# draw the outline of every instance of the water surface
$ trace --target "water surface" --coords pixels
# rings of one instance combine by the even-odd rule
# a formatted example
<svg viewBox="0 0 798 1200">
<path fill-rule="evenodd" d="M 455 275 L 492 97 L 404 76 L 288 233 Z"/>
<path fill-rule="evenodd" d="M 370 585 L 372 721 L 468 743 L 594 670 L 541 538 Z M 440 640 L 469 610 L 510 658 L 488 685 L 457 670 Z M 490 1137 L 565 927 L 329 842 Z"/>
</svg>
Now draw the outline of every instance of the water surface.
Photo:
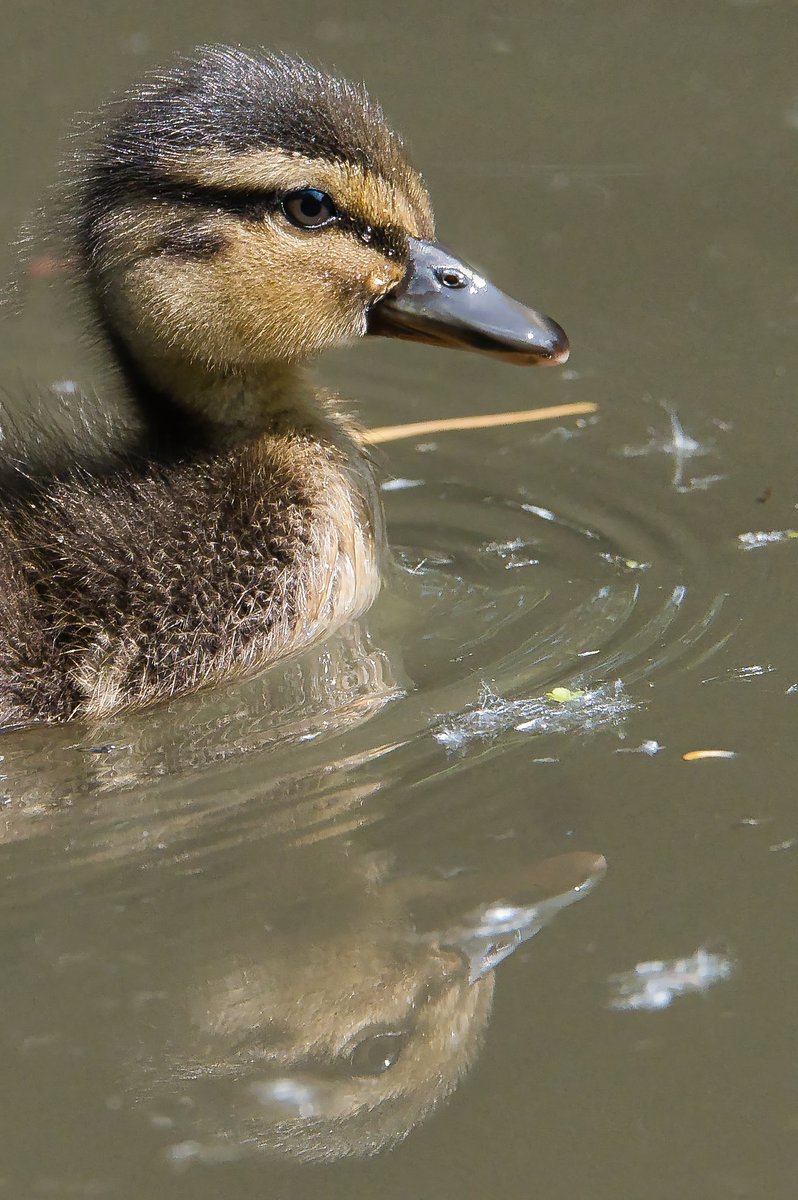
<svg viewBox="0 0 798 1200">
<path fill-rule="evenodd" d="M 566 370 L 534 373 L 420 347 L 365 344 L 325 365 L 325 375 L 374 425 L 582 400 L 600 405 L 595 418 L 398 442 L 380 451 L 395 570 L 372 614 L 319 650 L 262 678 L 104 725 L 4 735 L 0 909 L 4 1192 L 13 1197 L 397 1196 L 663 1198 L 793 1197 L 796 1163 L 794 734 L 798 688 L 792 591 L 798 545 L 788 535 L 750 547 L 740 535 L 797 529 L 793 428 L 796 378 L 795 173 L 798 127 L 794 6 L 784 0 L 660 5 L 652 1 L 404 5 L 400 15 L 351 3 L 54 3 L 30 0 L 6 15 L 1 81 L 5 169 L 0 219 L 6 241 L 28 220 L 52 177 L 68 121 L 176 50 L 214 39 L 291 49 L 365 80 L 410 142 L 434 194 L 441 237 L 510 291 L 549 311 L 569 330 L 574 352 Z M 48 313 L 33 283 L 29 308 L 3 343 L 6 391 L 92 378 L 69 312 Z M 622 998 L 653 973 L 658 987 L 630 1005 Z M 733 752 L 734 757 L 682 759 L 701 748 Z"/>
</svg>

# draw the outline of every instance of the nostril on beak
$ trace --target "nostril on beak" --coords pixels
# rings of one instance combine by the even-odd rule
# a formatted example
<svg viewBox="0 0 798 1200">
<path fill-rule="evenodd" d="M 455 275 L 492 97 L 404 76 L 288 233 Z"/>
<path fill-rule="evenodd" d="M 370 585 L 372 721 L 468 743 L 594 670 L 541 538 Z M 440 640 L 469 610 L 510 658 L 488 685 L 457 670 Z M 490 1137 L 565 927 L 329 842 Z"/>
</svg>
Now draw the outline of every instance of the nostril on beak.
<svg viewBox="0 0 798 1200">
<path fill-rule="evenodd" d="M 434 274 L 438 281 L 445 287 L 452 289 L 458 289 L 467 287 L 468 281 L 464 273 L 451 267 L 438 267 L 434 269 Z"/>
</svg>

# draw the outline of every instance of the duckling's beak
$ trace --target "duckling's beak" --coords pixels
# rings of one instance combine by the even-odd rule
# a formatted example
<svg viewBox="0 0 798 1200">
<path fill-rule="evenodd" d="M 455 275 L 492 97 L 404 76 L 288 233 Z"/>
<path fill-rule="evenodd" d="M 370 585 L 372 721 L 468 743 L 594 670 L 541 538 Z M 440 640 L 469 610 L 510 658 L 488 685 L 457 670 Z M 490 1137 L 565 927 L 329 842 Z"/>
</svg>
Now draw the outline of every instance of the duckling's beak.
<svg viewBox="0 0 798 1200">
<path fill-rule="evenodd" d="M 442 911 L 440 897 L 432 897 L 439 905 L 437 931 L 420 934 L 422 940 L 460 951 L 466 959 L 471 983 L 493 970 L 499 963 L 551 922 L 560 911 L 587 895 L 603 877 L 607 868 L 606 860 L 600 854 L 578 851 L 563 854 L 530 865 L 512 874 L 495 878 L 464 875 L 458 880 L 446 880 L 446 909 Z M 473 892 L 475 882 L 482 893 L 502 897 L 462 912 L 462 900 Z M 424 929 L 423 910 L 417 907 L 412 915 L 417 929 Z"/>
<path fill-rule="evenodd" d="M 550 318 L 511 299 L 439 244 L 409 237 L 410 255 L 406 275 L 393 291 L 373 305 L 368 318 L 368 333 L 414 340 L 434 345 L 473 350 L 494 355 L 519 365 L 562 364 L 568 359 L 569 343 L 563 329 Z"/>
</svg>

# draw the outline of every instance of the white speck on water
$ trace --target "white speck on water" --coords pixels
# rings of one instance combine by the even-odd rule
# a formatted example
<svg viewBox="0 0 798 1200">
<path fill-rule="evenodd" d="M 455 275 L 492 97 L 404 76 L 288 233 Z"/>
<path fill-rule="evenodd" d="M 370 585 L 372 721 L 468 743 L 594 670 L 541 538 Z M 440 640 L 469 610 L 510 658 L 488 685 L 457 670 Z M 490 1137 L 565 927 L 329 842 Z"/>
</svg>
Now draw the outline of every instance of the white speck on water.
<svg viewBox="0 0 798 1200">
<path fill-rule="evenodd" d="M 784 841 L 770 845 L 768 848 L 770 852 L 774 853 L 792 849 L 798 845 L 798 837 L 793 837 L 784 840 Z"/>
<path fill-rule="evenodd" d="M 703 993 L 716 984 L 730 978 L 736 966 L 729 956 L 700 948 L 691 956 L 677 959 L 640 962 L 632 969 L 612 975 L 609 980 L 612 993 L 609 1003 L 610 1008 L 621 1011 L 641 1010 L 656 1011 L 669 1007 L 675 998 L 693 993 Z"/>
<path fill-rule="evenodd" d="M 166 1156 L 174 1165 L 179 1167 L 193 1161 L 208 1164 L 233 1161 L 241 1157 L 243 1153 L 243 1147 L 229 1142 L 208 1142 L 204 1143 L 196 1140 L 187 1140 L 171 1145 L 166 1152 Z"/>
<path fill-rule="evenodd" d="M 707 476 L 697 477 L 691 477 L 686 484 L 676 489 L 682 492 L 697 491 L 706 491 L 714 484 L 725 480 L 729 477 L 725 474 L 712 474 Z"/>
<path fill-rule="evenodd" d="M 548 430 L 535 440 L 541 445 L 549 441 L 564 442 L 580 436 L 580 431 L 584 426 L 578 421 L 574 423 L 574 427 L 556 426 Z"/>
<path fill-rule="evenodd" d="M 708 677 L 700 681 L 702 685 L 719 682 L 746 682 L 766 675 L 775 672 L 776 668 L 771 665 L 765 665 L 754 664 L 730 669 L 717 676 Z"/>
<path fill-rule="evenodd" d="M 636 747 L 624 747 L 614 750 L 618 754 L 641 754 L 652 757 L 664 749 L 664 746 L 659 743 L 655 740 L 646 740 Z"/>
<path fill-rule="evenodd" d="M 601 552 L 599 557 L 611 565 L 621 568 L 626 571 L 633 572 L 642 572 L 650 569 L 652 563 L 646 562 L 641 562 L 621 555 L 608 552 Z"/>
<path fill-rule="evenodd" d="M 482 553 L 492 553 L 497 554 L 501 557 L 506 557 L 514 551 L 525 547 L 528 543 L 523 539 L 519 537 L 505 542 L 492 542 L 484 544 L 481 548 Z"/>
<path fill-rule="evenodd" d="M 50 386 L 50 391 L 55 395 L 61 397 L 73 397 L 79 393 L 79 384 L 73 380 L 66 379 L 53 382 Z"/>
<path fill-rule="evenodd" d="M 539 517 L 547 521 L 555 522 L 557 518 L 555 513 L 545 508 L 528 503 L 524 503 L 520 506 L 523 510 Z"/>
<path fill-rule="evenodd" d="M 686 432 L 674 408 L 666 402 L 661 403 L 670 420 L 670 436 L 664 437 L 652 431 L 651 439 L 643 446 L 624 446 L 620 452 L 623 457 L 632 458 L 658 453 L 664 453 L 673 459 L 672 487 L 679 492 L 688 492 L 694 490 L 702 490 L 724 476 L 708 476 L 698 479 L 685 480 L 686 465 L 691 459 L 708 455 L 714 448 L 712 443 L 701 443 Z"/>
<path fill-rule="evenodd" d="M 419 479 L 401 478 L 396 478 L 382 482 L 381 487 L 382 492 L 389 492 L 405 490 L 416 488 L 423 486 L 424 481 Z"/>
<path fill-rule="evenodd" d="M 738 543 L 743 550 L 751 550 L 771 544 L 798 539 L 798 530 L 771 530 L 769 531 L 752 531 L 744 533 L 738 535 Z"/>
<path fill-rule="evenodd" d="M 492 542 L 484 544 L 480 549 L 482 553 L 494 555 L 503 560 L 506 570 L 539 565 L 540 560 L 536 558 L 517 554 L 521 550 L 526 549 L 533 544 L 519 537 L 505 542 Z"/>
<path fill-rule="evenodd" d="M 599 728 L 619 723 L 634 707 L 634 702 L 626 695 L 621 680 L 574 692 L 566 704 L 545 695 L 508 701 L 496 693 L 487 682 L 482 683 L 477 702 L 460 713 L 441 716 L 433 735 L 436 741 L 450 751 L 458 751 L 474 740 L 493 738 L 511 729 L 524 733 L 558 733 L 576 730 L 591 732 Z"/>
</svg>

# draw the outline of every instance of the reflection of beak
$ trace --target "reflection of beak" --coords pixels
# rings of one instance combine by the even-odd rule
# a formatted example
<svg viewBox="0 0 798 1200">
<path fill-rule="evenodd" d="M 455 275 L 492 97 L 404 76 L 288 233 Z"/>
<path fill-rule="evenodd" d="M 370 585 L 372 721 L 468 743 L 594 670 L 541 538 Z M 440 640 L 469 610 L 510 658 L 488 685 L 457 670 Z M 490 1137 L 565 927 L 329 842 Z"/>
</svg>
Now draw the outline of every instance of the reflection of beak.
<svg viewBox="0 0 798 1200">
<path fill-rule="evenodd" d="M 492 901 L 469 912 L 462 921 L 436 934 L 434 939 L 442 946 L 456 948 L 464 954 L 469 964 L 469 982 L 473 983 L 493 969 L 520 945 L 530 939 L 550 922 L 559 911 L 585 896 L 603 876 L 606 870 L 606 862 L 603 856 L 585 852 L 576 852 L 559 856 L 534 865 L 515 880 L 505 881 L 502 894 L 513 898 Z M 485 880 L 480 880 L 480 891 L 485 887 Z"/>
<path fill-rule="evenodd" d="M 443 346 L 481 351 L 521 365 L 562 364 L 568 359 L 569 345 L 566 334 L 556 322 L 510 298 L 437 243 L 411 238 L 409 265 L 405 277 L 393 291 L 373 305 L 368 320 L 368 333 L 403 338 Z"/>
</svg>

